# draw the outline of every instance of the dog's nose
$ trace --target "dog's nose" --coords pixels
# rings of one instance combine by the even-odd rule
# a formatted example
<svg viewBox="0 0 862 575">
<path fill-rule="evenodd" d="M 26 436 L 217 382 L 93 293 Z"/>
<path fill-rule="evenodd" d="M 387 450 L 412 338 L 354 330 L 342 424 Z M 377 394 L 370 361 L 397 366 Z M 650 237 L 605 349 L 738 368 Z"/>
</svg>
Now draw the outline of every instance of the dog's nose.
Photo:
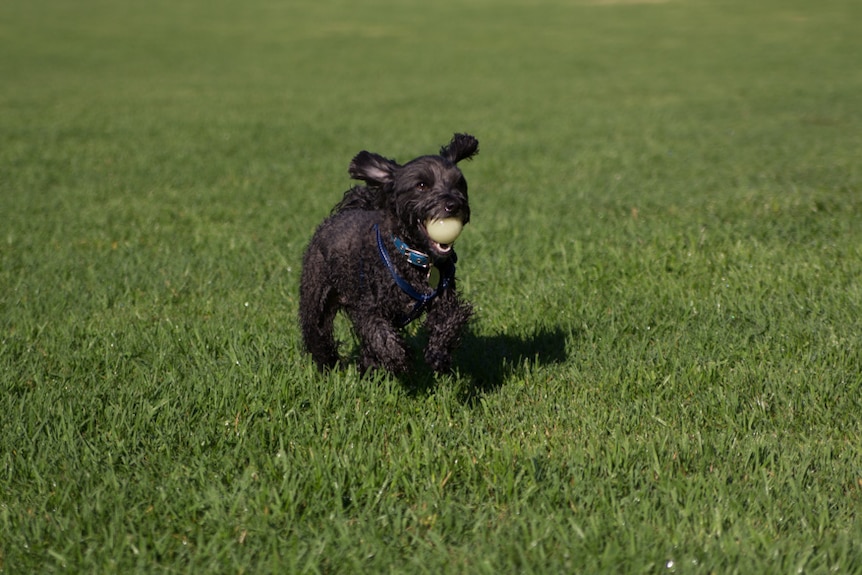
<svg viewBox="0 0 862 575">
<path fill-rule="evenodd" d="M 463 210 L 465 206 L 465 203 L 457 197 L 449 197 L 445 199 L 443 207 L 446 212 L 450 214 L 457 213 Z"/>
</svg>

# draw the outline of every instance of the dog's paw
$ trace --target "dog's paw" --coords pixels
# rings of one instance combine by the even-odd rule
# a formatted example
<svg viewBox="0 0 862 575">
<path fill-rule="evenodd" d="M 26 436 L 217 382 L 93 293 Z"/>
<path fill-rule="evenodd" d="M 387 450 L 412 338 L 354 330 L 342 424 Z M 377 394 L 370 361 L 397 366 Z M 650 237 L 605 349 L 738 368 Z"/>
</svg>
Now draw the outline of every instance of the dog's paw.
<svg viewBox="0 0 862 575">
<path fill-rule="evenodd" d="M 371 350 L 365 350 L 360 359 L 360 367 L 362 372 L 365 373 L 381 370 L 387 371 L 395 375 L 403 374 L 407 372 L 410 364 L 408 353 L 402 342 L 397 341 L 383 352 L 377 353 Z"/>
<path fill-rule="evenodd" d="M 447 352 L 430 348 L 425 350 L 425 361 L 432 369 L 434 371 L 438 373 L 445 373 L 450 371 L 452 361 L 451 354 Z"/>
</svg>

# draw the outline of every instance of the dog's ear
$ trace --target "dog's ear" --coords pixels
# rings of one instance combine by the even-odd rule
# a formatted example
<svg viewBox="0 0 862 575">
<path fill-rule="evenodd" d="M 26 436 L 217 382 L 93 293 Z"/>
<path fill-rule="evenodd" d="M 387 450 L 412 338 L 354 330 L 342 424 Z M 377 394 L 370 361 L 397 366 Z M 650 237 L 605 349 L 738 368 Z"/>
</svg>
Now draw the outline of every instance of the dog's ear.
<svg viewBox="0 0 862 575">
<path fill-rule="evenodd" d="M 364 181 L 368 184 L 374 186 L 380 186 L 392 181 L 396 169 L 400 166 L 394 161 L 373 153 L 362 151 L 354 157 L 349 166 L 349 173 L 351 178 Z"/>
<path fill-rule="evenodd" d="M 455 134 L 449 144 L 441 148 L 440 155 L 454 164 L 456 164 L 462 160 L 471 158 L 478 153 L 478 140 L 470 134 Z"/>
</svg>

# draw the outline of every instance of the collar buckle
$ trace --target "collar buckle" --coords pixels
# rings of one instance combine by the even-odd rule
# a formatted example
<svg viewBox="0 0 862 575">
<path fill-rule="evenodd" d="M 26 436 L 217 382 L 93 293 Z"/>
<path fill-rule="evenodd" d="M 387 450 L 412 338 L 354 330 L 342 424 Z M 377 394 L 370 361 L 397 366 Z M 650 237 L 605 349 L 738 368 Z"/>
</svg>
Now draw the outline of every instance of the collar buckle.
<svg viewBox="0 0 862 575">
<path fill-rule="evenodd" d="M 405 256 L 410 264 L 425 269 L 431 268 L 431 261 L 428 255 L 411 248 L 403 241 L 399 238 L 393 235 L 392 238 L 395 246 L 399 253 Z"/>
</svg>

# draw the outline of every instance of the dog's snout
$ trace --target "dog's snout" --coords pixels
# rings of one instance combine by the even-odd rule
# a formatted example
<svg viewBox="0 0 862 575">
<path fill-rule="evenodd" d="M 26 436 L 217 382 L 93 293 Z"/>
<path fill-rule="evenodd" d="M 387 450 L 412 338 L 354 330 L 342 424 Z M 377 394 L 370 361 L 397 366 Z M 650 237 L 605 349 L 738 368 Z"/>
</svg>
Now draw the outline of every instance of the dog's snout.
<svg viewBox="0 0 862 575">
<path fill-rule="evenodd" d="M 441 203 L 441 207 L 447 214 L 456 215 L 460 212 L 464 211 L 466 207 L 466 201 L 456 193 L 451 193 L 446 195 Z"/>
</svg>

